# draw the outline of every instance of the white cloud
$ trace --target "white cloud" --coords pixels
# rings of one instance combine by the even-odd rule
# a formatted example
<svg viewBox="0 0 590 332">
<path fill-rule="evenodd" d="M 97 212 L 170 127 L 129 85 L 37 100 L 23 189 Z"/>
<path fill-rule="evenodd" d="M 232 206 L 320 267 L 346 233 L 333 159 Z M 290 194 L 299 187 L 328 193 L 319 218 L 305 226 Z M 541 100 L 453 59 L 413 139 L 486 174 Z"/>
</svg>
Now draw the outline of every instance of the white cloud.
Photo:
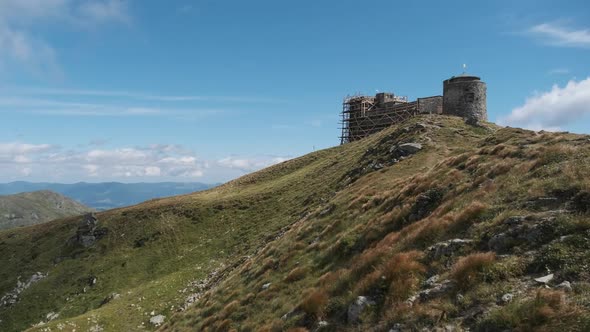
<svg viewBox="0 0 590 332">
<path fill-rule="evenodd" d="M 590 76 L 584 80 L 579 81 L 571 80 L 563 88 L 555 84 L 551 90 L 543 93 L 538 93 L 526 100 L 525 104 L 514 109 L 509 116 L 500 119 L 499 124 L 528 128 L 534 130 L 559 130 L 564 126 L 572 124 L 584 116 L 590 115 Z"/>
<path fill-rule="evenodd" d="M 25 167 L 21 169 L 20 172 L 21 175 L 26 177 L 30 175 L 31 175 L 32 171 L 33 170 L 29 167 Z"/>
<path fill-rule="evenodd" d="M 32 153 L 44 153 L 56 149 L 56 146 L 48 144 L 31 144 L 16 142 L 11 142 L 7 143 L 0 143 L 0 156 L 13 155 L 17 156 L 20 155 L 24 155 Z"/>
<path fill-rule="evenodd" d="M 165 144 L 157 144 L 136 147 L 98 148 L 86 145 L 78 145 L 76 149 L 67 149 L 49 144 L 33 144 L 18 142 L 0 143 L 0 176 L 2 181 L 18 179 L 23 176 L 40 181 L 82 181 L 86 180 L 97 181 L 140 181 L 147 180 L 170 181 L 192 181 L 198 179 L 202 181 L 215 182 L 228 180 L 237 176 L 285 161 L 290 158 L 278 156 L 257 156 L 253 157 L 233 156 L 214 161 L 209 161 L 199 158 L 195 152 L 181 145 Z"/>
<path fill-rule="evenodd" d="M 244 172 L 249 172 L 283 162 L 290 159 L 286 157 L 268 156 L 261 156 L 250 158 L 243 158 L 232 156 L 233 157 L 228 157 L 218 160 L 217 164 L 223 167 L 240 170 Z"/>
<path fill-rule="evenodd" d="M 122 0 L 108 0 L 104 1 L 89 1 L 82 3 L 78 9 L 79 12 L 82 17 L 91 21 L 100 23 L 110 21 L 117 21 L 125 23 L 129 22 L 130 18 L 127 12 L 127 3 Z"/>
<path fill-rule="evenodd" d="M 57 76 L 61 75 L 57 53 L 51 43 L 39 37 L 36 31 L 44 28 L 40 23 L 71 27 L 78 31 L 80 26 L 97 26 L 113 22 L 118 23 L 131 21 L 126 2 L 121 0 L 0 0 L 0 67 L 15 64 L 23 65 L 27 70 L 36 74 Z"/>
<path fill-rule="evenodd" d="M 61 74 L 54 49 L 42 40 L 36 38 L 24 31 L 19 31 L 3 25 L 0 20 L 0 65 L 10 62 L 15 62 L 23 64 L 33 73 L 41 75 L 51 75 L 56 76 Z"/>
<path fill-rule="evenodd" d="M 539 38 L 543 43 L 554 46 L 575 47 L 581 47 L 585 48 L 590 47 L 590 29 L 574 29 L 555 23 L 543 23 L 531 27 L 527 31 L 528 34 L 536 38 Z"/>
<path fill-rule="evenodd" d="M 87 171 L 88 175 L 92 177 L 94 177 L 98 176 L 98 171 L 100 167 L 97 165 L 91 164 L 87 164 L 89 165 L 82 165 L 82 168 Z"/>
</svg>

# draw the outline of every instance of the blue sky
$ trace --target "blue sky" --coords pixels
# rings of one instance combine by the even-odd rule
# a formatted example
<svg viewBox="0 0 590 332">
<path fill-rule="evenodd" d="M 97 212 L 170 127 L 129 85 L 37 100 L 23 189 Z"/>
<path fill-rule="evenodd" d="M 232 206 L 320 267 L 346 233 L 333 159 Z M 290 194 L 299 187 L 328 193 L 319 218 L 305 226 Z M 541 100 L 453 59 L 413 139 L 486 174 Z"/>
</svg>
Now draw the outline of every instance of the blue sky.
<svg viewBox="0 0 590 332">
<path fill-rule="evenodd" d="M 480 76 L 488 83 L 488 111 L 490 120 L 503 125 L 590 133 L 590 4 L 586 1 L 402 1 L 263 1 L 49 0 L 0 0 L 0 182 L 19 180 L 68 182 L 85 181 L 185 181 L 220 182 L 305 153 L 339 144 L 338 118 L 343 96 L 358 92 L 372 94 L 378 89 L 414 98 L 442 94 L 442 80 L 462 72 L 462 64 L 467 64 L 469 72 Z"/>
</svg>

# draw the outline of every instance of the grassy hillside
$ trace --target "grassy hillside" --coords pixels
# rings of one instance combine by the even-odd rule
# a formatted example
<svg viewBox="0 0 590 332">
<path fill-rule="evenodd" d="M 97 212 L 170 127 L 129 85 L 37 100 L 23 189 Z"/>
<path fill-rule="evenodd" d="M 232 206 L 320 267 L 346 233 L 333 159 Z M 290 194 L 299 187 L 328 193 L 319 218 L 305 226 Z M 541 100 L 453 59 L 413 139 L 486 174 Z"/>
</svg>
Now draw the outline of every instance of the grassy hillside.
<svg viewBox="0 0 590 332">
<path fill-rule="evenodd" d="M 92 248 L 77 247 L 73 241 L 80 219 L 72 218 L 0 233 L 0 296 L 14 290 L 19 276 L 24 283 L 39 272 L 42 277 L 19 293 L 16 304 L 0 306 L 0 331 L 18 331 L 51 320 L 31 331 L 129 331 L 157 329 L 154 323 L 164 316 L 162 331 L 307 331 L 376 331 L 433 329 L 448 326 L 484 331 L 519 330 L 589 330 L 590 268 L 587 263 L 590 255 L 590 137 L 560 133 L 538 133 L 517 129 L 468 126 L 455 117 L 418 117 L 361 141 L 318 152 L 251 174 L 212 190 L 160 200 L 98 214 L 99 225 L 109 230 Z M 533 279 L 553 273 L 553 279 L 544 284 Z"/>
<path fill-rule="evenodd" d="M 77 215 L 92 211 L 93 210 L 69 198 L 54 192 L 48 191 L 36 191 L 32 192 L 10 195 L 0 196 L 0 230 L 22 226 L 26 226 L 46 222 L 54 219 Z"/>
</svg>

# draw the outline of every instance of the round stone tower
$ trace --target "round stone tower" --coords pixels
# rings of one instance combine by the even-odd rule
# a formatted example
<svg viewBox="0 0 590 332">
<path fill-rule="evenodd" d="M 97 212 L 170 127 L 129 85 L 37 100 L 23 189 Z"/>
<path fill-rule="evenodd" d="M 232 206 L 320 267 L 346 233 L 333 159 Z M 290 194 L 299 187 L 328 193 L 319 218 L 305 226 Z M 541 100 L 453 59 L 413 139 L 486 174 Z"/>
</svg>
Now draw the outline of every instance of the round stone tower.
<svg viewBox="0 0 590 332">
<path fill-rule="evenodd" d="M 443 82 L 443 114 L 459 116 L 465 118 L 468 123 L 475 124 L 480 121 L 487 121 L 486 90 L 486 83 L 480 80 L 480 77 L 465 75 L 449 78 Z"/>
</svg>

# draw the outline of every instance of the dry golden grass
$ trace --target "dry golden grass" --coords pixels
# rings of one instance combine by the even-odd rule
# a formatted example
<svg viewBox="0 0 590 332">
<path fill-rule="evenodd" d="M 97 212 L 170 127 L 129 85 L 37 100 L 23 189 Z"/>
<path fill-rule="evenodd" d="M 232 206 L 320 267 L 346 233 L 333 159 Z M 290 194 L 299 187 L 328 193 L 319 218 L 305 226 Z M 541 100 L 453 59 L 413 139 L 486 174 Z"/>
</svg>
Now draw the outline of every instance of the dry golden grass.
<svg viewBox="0 0 590 332">
<path fill-rule="evenodd" d="M 235 300 L 226 305 L 223 309 L 220 314 L 220 316 L 224 318 L 227 317 L 237 309 L 240 305 L 239 301 Z"/>
<path fill-rule="evenodd" d="M 305 277 L 305 276 L 308 272 L 308 270 L 304 267 L 297 267 L 293 269 L 292 269 L 287 276 L 283 279 L 287 282 L 291 282 L 299 280 Z"/>
<path fill-rule="evenodd" d="M 323 289 L 312 289 L 304 298 L 299 307 L 307 314 L 314 317 L 320 317 L 325 306 L 328 302 L 329 298 L 327 292 Z"/>
<path fill-rule="evenodd" d="M 556 145 L 543 146 L 538 149 L 538 154 L 539 156 L 533 168 L 536 168 L 550 164 L 560 162 L 572 157 L 579 151 L 579 148 L 570 144 L 554 144 Z"/>
<path fill-rule="evenodd" d="M 457 283 L 460 288 L 467 288 L 477 282 L 485 279 L 485 274 L 496 261 L 496 255 L 492 252 L 488 252 L 486 253 L 475 253 L 459 258 L 455 264 L 451 267 L 450 275 Z"/>
<path fill-rule="evenodd" d="M 422 274 L 426 271 L 425 266 L 418 261 L 422 258 L 422 252 L 416 251 L 411 251 L 394 255 L 358 282 L 355 287 L 355 293 L 358 294 L 369 292 L 373 288 L 384 282 L 388 289 L 387 298 L 390 304 L 407 299 L 418 287 L 421 279 Z"/>
</svg>

